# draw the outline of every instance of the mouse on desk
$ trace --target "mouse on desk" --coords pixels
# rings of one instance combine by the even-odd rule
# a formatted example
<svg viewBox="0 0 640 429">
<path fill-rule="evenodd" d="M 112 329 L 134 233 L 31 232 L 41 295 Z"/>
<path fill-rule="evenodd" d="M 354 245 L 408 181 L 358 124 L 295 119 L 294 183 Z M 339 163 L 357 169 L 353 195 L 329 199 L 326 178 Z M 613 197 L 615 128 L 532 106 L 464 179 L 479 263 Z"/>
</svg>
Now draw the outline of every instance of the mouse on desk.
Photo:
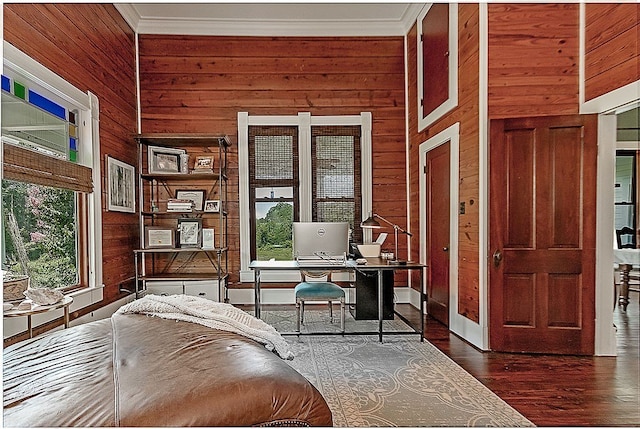
<svg viewBox="0 0 640 429">
<path fill-rule="evenodd" d="M 359 265 L 368 263 L 366 262 L 368 261 L 364 258 L 359 258 L 354 261 Z"/>
</svg>

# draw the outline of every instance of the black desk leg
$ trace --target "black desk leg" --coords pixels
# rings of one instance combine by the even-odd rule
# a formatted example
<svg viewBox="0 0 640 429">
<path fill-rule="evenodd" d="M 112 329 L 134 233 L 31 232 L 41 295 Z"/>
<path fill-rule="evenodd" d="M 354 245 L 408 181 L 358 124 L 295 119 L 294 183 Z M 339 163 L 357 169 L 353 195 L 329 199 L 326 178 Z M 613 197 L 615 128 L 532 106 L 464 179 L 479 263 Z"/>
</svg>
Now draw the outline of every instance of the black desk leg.
<svg viewBox="0 0 640 429">
<path fill-rule="evenodd" d="M 378 277 L 377 281 L 378 285 L 378 308 L 379 330 L 379 342 L 383 342 L 383 303 L 384 299 L 383 294 L 383 271 L 378 269 Z"/>
<path fill-rule="evenodd" d="M 420 336 L 421 334 L 420 341 L 423 342 L 424 340 L 424 319 L 425 317 L 424 312 L 425 302 L 427 298 L 427 294 L 424 291 L 424 268 L 420 268 L 420 315 L 421 331 Z"/>
<path fill-rule="evenodd" d="M 254 273 L 255 279 L 254 278 L 255 290 L 255 296 L 254 300 L 255 310 L 255 317 L 257 318 L 261 318 L 261 314 L 260 291 L 260 270 L 256 269 Z"/>
</svg>

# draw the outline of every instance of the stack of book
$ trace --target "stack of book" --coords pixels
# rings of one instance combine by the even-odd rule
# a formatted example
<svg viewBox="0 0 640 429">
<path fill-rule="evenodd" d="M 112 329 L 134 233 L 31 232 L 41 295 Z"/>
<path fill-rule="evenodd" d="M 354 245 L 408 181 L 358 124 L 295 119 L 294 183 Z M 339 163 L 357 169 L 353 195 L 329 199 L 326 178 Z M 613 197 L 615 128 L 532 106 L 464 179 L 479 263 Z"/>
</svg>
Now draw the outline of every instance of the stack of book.
<svg viewBox="0 0 640 429">
<path fill-rule="evenodd" d="M 167 202 L 167 212 L 191 212 L 194 206 L 194 202 L 190 200 L 184 199 L 169 199 Z"/>
</svg>

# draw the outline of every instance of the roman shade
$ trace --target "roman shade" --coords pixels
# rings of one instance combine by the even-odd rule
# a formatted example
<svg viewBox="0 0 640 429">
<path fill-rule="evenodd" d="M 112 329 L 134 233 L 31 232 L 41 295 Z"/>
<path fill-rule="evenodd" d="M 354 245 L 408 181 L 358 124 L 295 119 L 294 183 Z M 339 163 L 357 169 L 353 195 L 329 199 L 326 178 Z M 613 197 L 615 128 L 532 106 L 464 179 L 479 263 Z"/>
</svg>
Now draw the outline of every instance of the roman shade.
<svg viewBox="0 0 640 429">
<path fill-rule="evenodd" d="M 3 178 L 18 181 L 88 193 L 93 192 L 92 173 L 91 168 L 47 155 L 25 148 L 5 143 L 3 147 Z"/>
</svg>

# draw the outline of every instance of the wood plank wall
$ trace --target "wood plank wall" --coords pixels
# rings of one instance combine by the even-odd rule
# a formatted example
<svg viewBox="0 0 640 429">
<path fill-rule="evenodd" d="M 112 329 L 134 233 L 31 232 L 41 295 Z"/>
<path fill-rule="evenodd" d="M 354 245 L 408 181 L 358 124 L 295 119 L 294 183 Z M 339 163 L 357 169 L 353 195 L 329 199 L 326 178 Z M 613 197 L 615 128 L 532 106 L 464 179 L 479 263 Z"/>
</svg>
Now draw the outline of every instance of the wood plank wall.
<svg viewBox="0 0 640 429">
<path fill-rule="evenodd" d="M 640 80 L 640 5 L 636 3 L 617 4 L 613 3 L 586 3 L 585 9 L 585 100 L 587 101 L 628 84 Z"/>
<path fill-rule="evenodd" d="M 458 106 L 442 118 L 421 132 L 417 132 L 418 126 L 417 97 L 417 25 L 412 27 L 408 35 L 408 60 L 409 128 L 410 148 L 409 157 L 411 224 L 411 230 L 415 236 L 419 236 L 420 225 L 419 220 L 420 199 L 419 190 L 420 167 L 419 162 L 419 145 L 455 123 L 460 121 L 460 166 L 459 199 L 466 202 L 466 213 L 459 216 L 459 233 L 458 278 L 459 288 L 458 313 L 478 323 L 480 306 L 479 297 L 479 213 L 477 204 L 479 193 L 479 97 L 479 12 L 477 4 L 458 4 L 459 69 L 458 81 L 459 91 Z M 418 259 L 420 243 L 416 240 L 412 248 L 414 259 Z"/>
<path fill-rule="evenodd" d="M 488 102 L 489 118 L 501 118 L 571 114 L 579 113 L 579 3 L 512 4 L 488 3 Z"/>
<path fill-rule="evenodd" d="M 244 37 L 142 35 L 139 39 L 140 63 L 142 131 L 146 133 L 158 132 L 227 134 L 233 143 L 229 153 L 230 180 L 229 187 L 229 263 L 231 284 L 239 281 L 239 228 L 238 185 L 237 112 L 246 110 L 251 115 L 295 115 L 299 112 L 309 112 L 313 115 L 351 115 L 366 111 L 373 112 L 373 209 L 394 223 L 406 224 L 405 134 L 404 51 L 403 37 Z M 405 242 L 401 241 L 401 255 L 406 253 Z"/>
<path fill-rule="evenodd" d="M 131 136 L 136 130 L 135 51 L 134 34 L 116 9 L 110 4 L 26 4 L 4 4 L 4 39 L 83 91 L 92 91 L 100 100 L 100 136 L 101 150 L 99 155 L 103 166 L 107 154 L 132 165 L 136 163 L 136 147 L 131 141 Z M 134 276 L 133 249 L 138 247 L 138 215 L 103 211 L 103 261 L 104 305 L 119 298 L 120 284 Z M 105 172 L 104 167 L 101 173 L 104 194 Z"/>
</svg>

